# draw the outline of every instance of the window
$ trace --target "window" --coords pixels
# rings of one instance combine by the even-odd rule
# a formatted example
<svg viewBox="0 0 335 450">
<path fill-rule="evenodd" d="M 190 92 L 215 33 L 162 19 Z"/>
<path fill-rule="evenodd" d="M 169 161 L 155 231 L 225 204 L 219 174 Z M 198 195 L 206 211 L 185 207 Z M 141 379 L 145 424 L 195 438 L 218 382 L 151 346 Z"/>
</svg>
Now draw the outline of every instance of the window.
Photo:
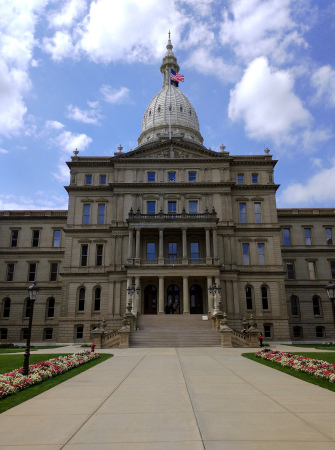
<svg viewBox="0 0 335 450">
<path fill-rule="evenodd" d="M 87 185 L 91 185 L 92 183 L 92 175 L 86 175 L 85 178 L 85 184 Z"/>
<path fill-rule="evenodd" d="M 10 316 L 10 310 L 11 302 L 10 298 L 5 298 L 3 301 L 2 317 L 5 318 L 9 318 Z"/>
<path fill-rule="evenodd" d="M 97 244 L 96 247 L 96 266 L 102 266 L 103 264 L 103 245 L 101 244 Z"/>
<path fill-rule="evenodd" d="M 258 261 L 259 265 L 264 265 L 265 263 L 264 248 L 264 244 L 262 243 L 260 243 L 257 245 L 258 249 Z"/>
<path fill-rule="evenodd" d="M 190 253 L 191 263 L 199 263 L 199 243 L 197 242 L 192 242 L 194 243 L 190 243 Z"/>
<path fill-rule="evenodd" d="M 54 317 L 55 309 L 55 299 L 52 297 L 47 300 L 47 316 L 48 318 L 52 318 Z"/>
<path fill-rule="evenodd" d="M 53 262 L 55 263 L 50 263 L 50 281 L 57 281 L 58 275 L 58 263 L 56 262 L 57 263 Z"/>
<path fill-rule="evenodd" d="M 12 230 L 11 233 L 11 246 L 12 248 L 17 247 L 18 243 L 18 239 L 19 231 L 17 230 Z"/>
<path fill-rule="evenodd" d="M 325 229 L 326 235 L 326 239 L 327 245 L 331 245 L 333 244 L 332 233 L 332 228 L 327 228 Z"/>
<path fill-rule="evenodd" d="M 81 288 L 79 289 L 78 306 L 78 311 L 84 311 L 85 309 L 85 288 Z"/>
<path fill-rule="evenodd" d="M 335 279 L 335 261 L 330 261 L 331 274 L 331 278 L 334 279 Z"/>
<path fill-rule="evenodd" d="M 53 247 L 60 247 L 61 233 L 61 231 L 59 230 L 54 230 L 53 241 Z"/>
<path fill-rule="evenodd" d="M 287 278 L 289 280 L 294 280 L 295 278 L 294 262 L 286 262 Z"/>
<path fill-rule="evenodd" d="M 321 316 L 321 302 L 320 297 L 316 296 L 313 296 L 313 310 L 314 316 Z"/>
<path fill-rule="evenodd" d="M 148 172 L 147 175 L 147 181 L 150 182 L 155 182 L 155 172 Z"/>
<path fill-rule="evenodd" d="M 156 202 L 154 201 L 147 201 L 147 213 L 148 215 L 155 214 L 155 208 Z"/>
<path fill-rule="evenodd" d="M 169 259 L 174 261 L 177 257 L 177 243 L 169 243 L 168 245 L 168 249 Z"/>
<path fill-rule="evenodd" d="M 85 204 L 84 207 L 83 224 L 85 225 L 89 225 L 90 223 L 90 214 L 91 208 L 90 204 Z"/>
<path fill-rule="evenodd" d="M 293 337 L 296 338 L 302 338 L 303 336 L 303 332 L 302 327 L 298 326 L 294 326 L 293 329 Z"/>
<path fill-rule="evenodd" d="M 268 310 L 269 308 L 268 295 L 268 291 L 266 286 L 262 286 L 261 289 L 262 302 L 262 306 L 263 310 Z"/>
<path fill-rule="evenodd" d="M 76 339 L 82 339 L 83 337 L 84 326 L 80 325 L 75 327 L 75 331 Z"/>
<path fill-rule="evenodd" d="M 32 247 L 37 247 L 39 246 L 39 242 L 40 232 L 39 230 L 33 230 L 32 233 Z"/>
<path fill-rule="evenodd" d="M 284 245 L 291 245 L 290 233 L 290 229 L 288 228 L 284 228 L 283 231 Z"/>
<path fill-rule="evenodd" d="M 197 214 L 198 210 L 198 202 L 196 201 L 189 201 L 189 213 L 192 214 Z"/>
<path fill-rule="evenodd" d="M 261 204 L 259 203 L 254 203 L 254 209 L 255 219 L 255 223 L 261 223 Z"/>
<path fill-rule="evenodd" d="M 154 243 L 149 243 L 148 241 L 147 245 L 147 249 L 146 256 L 148 260 L 154 260 L 156 256 L 156 250 L 155 252 L 156 244 Z"/>
<path fill-rule="evenodd" d="M 244 174 L 238 174 L 237 176 L 238 184 L 240 184 L 244 183 Z"/>
<path fill-rule="evenodd" d="M 31 307 L 31 300 L 27 298 L 25 302 L 25 307 L 24 316 L 25 318 L 29 318 L 30 317 Z"/>
<path fill-rule="evenodd" d="M 106 185 L 107 178 L 106 175 L 100 175 L 100 184 L 102 185 Z"/>
<path fill-rule="evenodd" d="M 168 181 L 176 181 L 176 173 L 174 172 L 169 172 L 168 175 Z"/>
<path fill-rule="evenodd" d="M 272 336 L 272 331 L 271 333 L 272 326 L 269 324 L 264 324 L 264 338 L 271 338 Z"/>
<path fill-rule="evenodd" d="M 311 230 L 310 228 L 306 228 L 304 229 L 305 239 L 305 245 L 311 245 Z"/>
<path fill-rule="evenodd" d="M 253 308 L 252 294 L 252 290 L 250 286 L 246 286 L 245 290 L 246 298 L 246 306 L 247 310 L 252 310 Z"/>
<path fill-rule="evenodd" d="M 87 246 L 86 244 L 81 246 L 81 266 L 87 266 L 88 258 L 88 244 Z"/>
<path fill-rule="evenodd" d="M 14 269 L 15 265 L 11 263 L 7 264 L 7 272 L 6 281 L 10 282 L 13 281 L 14 275 Z"/>
<path fill-rule="evenodd" d="M 240 223 L 244 223 L 248 222 L 246 220 L 246 205 L 245 203 L 241 203 L 239 204 L 240 218 Z"/>
<path fill-rule="evenodd" d="M 291 312 L 292 316 L 299 316 L 299 300 L 297 296 L 293 295 L 292 295 L 290 299 L 291 307 Z"/>
<path fill-rule="evenodd" d="M 0 339 L 2 340 L 6 340 L 8 336 L 8 330 L 5 328 L 1 328 L 0 331 Z"/>
<path fill-rule="evenodd" d="M 35 281 L 36 279 L 36 263 L 31 263 L 29 264 L 28 281 Z"/>
<path fill-rule="evenodd" d="M 196 181 L 196 174 L 197 176 L 196 172 L 188 172 L 188 180 L 191 181 Z"/>
<path fill-rule="evenodd" d="M 22 340 L 27 340 L 28 334 L 28 329 L 26 328 L 25 328 L 21 329 L 21 331 L 20 336 Z"/>
<path fill-rule="evenodd" d="M 243 254 L 243 265 L 249 265 L 250 261 L 249 260 L 249 244 L 245 243 L 246 244 L 242 244 Z"/>
<path fill-rule="evenodd" d="M 51 328 L 46 328 L 44 331 L 44 339 L 47 340 L 52 340 L 53 338 L 53 329 Z"/>
<path fill-rule="evenodd" d="M 258 174 L 252 174 L 252 183 L 258 183 Z"/>
<path fill-rule="evenodd" d="M 168 213 L 176 213 L 177 206 L 177 202 L 173 201 L 169 201 L 168 204 Z"/>
<path fill-rule="evenodd" d="M 310 280 L 315 280 L 316 278 L 316 263 L 313 261 L 308 261 L 307 263 L 308 267 L 309 277 Z"/>
<path fill-rule="evenodd" d="M 316 329 L 316 337 L 318 338 L 322 338 L 326 337 L 325 330 L 326 329 L 322 326 L 317 326 Z"/>
<path fill-rule="evenodd" d="M 96 288 L 94 292 L 94 311 L 100 311 L 101 303 L 101 288 Z"/>
<path fill-rule="evenodd" d="M 99 204 L 98 207 L 98 224 L 100 225 L 105 223 L 105 204 Z"/>
</svg>

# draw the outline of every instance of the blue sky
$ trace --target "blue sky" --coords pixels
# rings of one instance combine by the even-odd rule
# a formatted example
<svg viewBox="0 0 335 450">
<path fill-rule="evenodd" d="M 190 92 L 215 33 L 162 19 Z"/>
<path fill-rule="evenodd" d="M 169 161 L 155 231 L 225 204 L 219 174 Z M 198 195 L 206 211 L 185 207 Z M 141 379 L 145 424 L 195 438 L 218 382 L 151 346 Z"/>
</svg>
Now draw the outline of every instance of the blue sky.
<svg viewBox="0 0 335 450">
<path fill-rule="evenodd" d="M 77 147 L 81 156 L 113 156 L 120 144 L 128 151 L 136 147 L 144 112 L 152 97 L 161 89 L 162 79 L 159 69 L 165 50 L 169 28 L 175 54 L 186 81 L 179 87 L 189 98 L 198 115 L 205 146 L 218 151 L 222 142 L 231 155 L 263 154 L 265 147 L 270 148 L 272 156 L 279 161 L 275 170 L 275 182 L 281 185 L 277 197 L 277 207 L 335 207 L 335 130 L 334 119 L 335 97 L 335 0 L 329 0 L 105 0 L 2 0 L 0 4 L 0 162 L 3 180 L 0 191 L 0 209 L 67 209 L 67 195 L 63 186 L 68 184 L 69 175 L 66 163 Z"/>
</svg>

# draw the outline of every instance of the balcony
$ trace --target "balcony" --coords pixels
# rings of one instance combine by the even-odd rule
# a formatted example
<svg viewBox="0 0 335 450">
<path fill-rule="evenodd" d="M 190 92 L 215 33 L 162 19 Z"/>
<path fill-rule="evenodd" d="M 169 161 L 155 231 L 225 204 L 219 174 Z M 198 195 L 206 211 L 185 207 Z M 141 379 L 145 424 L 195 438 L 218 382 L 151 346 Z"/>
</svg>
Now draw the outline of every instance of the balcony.
<svg viewBox="0 0 335 450">
<path fill-rule="evenodd" d="M 213 221 L 211 220 L 217 221 L 217 214 L 213 206 L 212 212 L 208 212 L 208 208 L 206 208 L 204 213 L 186 213 L 185 208 L 179 213 L 171 212 L 173 213 L 164 213 L 161 208 L 158 214 L 151 213 L 141 214 L 139 207 L 135 213 L 131 207 L 127 221 L 132 221 L 155 220 L 159 221 L 174 220 L 182 220 Z"/>
<path fill-rule="evenodd" d="M 135 265 L 146 266 L 150 265 L 169 266 L 183 265 L 183 266 L 192 264 L 193 265 L 219 265 L 220 263 L 218 258 L 164 258 L 160 259 L 156 258 L 154 259 L 142 258 L 138 259 L 134 258 L 128 258 L 127 262 L 129 266 Z"/>
</svg>

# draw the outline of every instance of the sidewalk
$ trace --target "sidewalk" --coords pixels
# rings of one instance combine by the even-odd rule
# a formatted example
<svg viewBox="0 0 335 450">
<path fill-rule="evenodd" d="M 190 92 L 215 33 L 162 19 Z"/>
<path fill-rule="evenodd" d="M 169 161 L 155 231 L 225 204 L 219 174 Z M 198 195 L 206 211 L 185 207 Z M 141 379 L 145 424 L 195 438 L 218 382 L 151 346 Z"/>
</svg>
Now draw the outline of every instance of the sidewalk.
<svg viewBox="0 0 335 450">
<path fill-rule="evenodd" d="M 335 393 L 323 389 L 241 357 L 247 349 L 201 348 L 155 349 L 132 349 L 104 351 L 114 353 L 115 357 L 0 415 L 0 450 L 11 449 L 123 450 L 195 450 L 294 449 L 329 450 L 335 448 Z M 275 346 L 278 350 L 288 351 L 288 347 Z"/>
</svg>

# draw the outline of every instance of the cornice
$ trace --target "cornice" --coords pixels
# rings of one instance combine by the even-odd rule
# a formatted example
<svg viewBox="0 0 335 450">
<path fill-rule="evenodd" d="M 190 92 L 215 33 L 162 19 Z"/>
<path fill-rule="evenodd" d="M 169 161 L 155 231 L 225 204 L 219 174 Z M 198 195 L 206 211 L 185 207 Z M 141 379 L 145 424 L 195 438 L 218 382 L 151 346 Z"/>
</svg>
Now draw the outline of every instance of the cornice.
<svg viewBox="0 0 335 450">
<path fill-rule="evenodd" d="M 280 185 L 278 184 L 265 184 L 267 185 L 261 184 L 240 184 L 234 183 L 233 190 L 240 190 L 259 190 L 274 189 L 275 191 L 279 189 Z"/>
<path fill-rule="evenodd" d="M 325 217 L 335 217 L 335 208 L 298 208 L 286 209 L 278 208 L 277 211 L 278 218 L 292 218 L 290 219 L 297 218 L 306 217 L 310 218 Z"/>
</svg>

